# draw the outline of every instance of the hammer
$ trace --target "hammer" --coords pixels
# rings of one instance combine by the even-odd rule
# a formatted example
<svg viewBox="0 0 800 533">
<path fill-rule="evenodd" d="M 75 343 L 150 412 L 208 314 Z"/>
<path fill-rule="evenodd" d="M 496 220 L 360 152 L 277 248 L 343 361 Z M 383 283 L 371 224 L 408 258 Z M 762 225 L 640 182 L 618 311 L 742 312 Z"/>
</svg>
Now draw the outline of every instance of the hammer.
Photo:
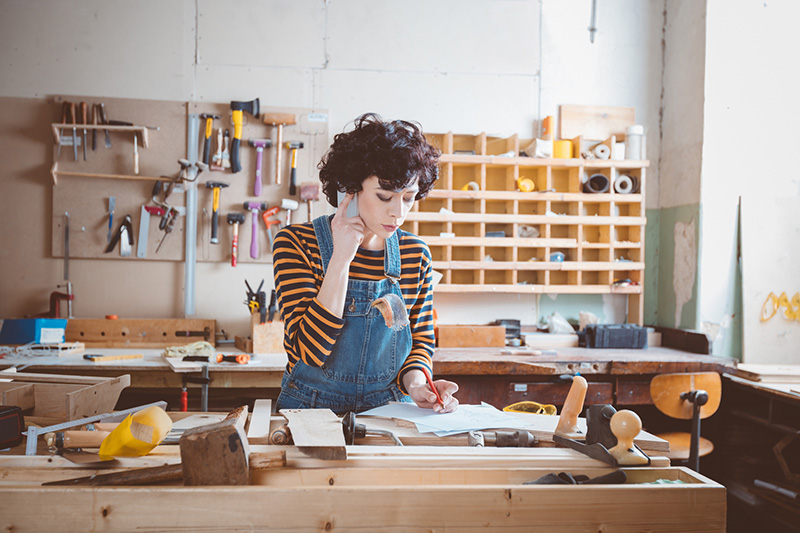
<svg viewBox="0 0 800 533">
<path fill-rule="evenodd" d="M 286 148 L 292 150 L 291 167 L 290 177 L 289 194 L 293 196 L 296 194 L 296 165 L 297 153 L 298 149 L 302 149 L 304 146 L 303 142 L 294 141 L 290 141 L 285 144 Z"/>
<path fill-rule="evenodd" d="M 232 110 L 232 120 L 234 124 L 234 137 L 231 146 L 231 165 L 233 174 L 238 172 L 242 169 L 239 158 L 239 149 L 242 136 L 243 120 L 243 112 L 246 111 L 258 119 L 260 106 L 258 98 L 248 102 L 238 101 L 231 101 L 230 106 Z"/>
<path fill-rule="evenodd" d="M 267 209 L 267 204 L 258 202 L 244 202 L 243 207 L 251 213 L 252 227 L 250 253 L 251 258 L 256 259 L 259 257 L 258 235 L 258 213 Z"/>
<path fill-rule="evenodd" d="M 295 200 L 283 198 L 281 202 L 281 209 L 286 210 L 286 226 L 291 225 L 291 221 L 292 213 L 294 210 L 298 209 L 299 203 Z"/>
<path fill-rule="evenodd" d="M 220 190 L 229 186 L 227 183 L 210 181 L 205 183 L 206 188 L 212 189 L 212 233 L 210 242 L 213 244 L 218 244 L 218 215 L 220 200 Z"/>
<path fill-rule="evenodd" d="M 262 189 L 262 163 L 263 149 L 271 147 L 273 141 L 266 139 L 249 139 L 248 142 L 249 145 L 256 148 L 257 153 L 256 168 L 256 177 L 254 185 L 254 196 L 260 196 Z"/>
<path fill-rule="evenodd" d="M 281 183 L 280 176 L 282 153 L 281 148 L 283 144 L 282 142 L 283 128 L 286 125 L 292 125 L 296 124 L 296 116 L 292 113 L 265 113 L 263 117 L 263 123 L 268 125 L 277 126 L 277 140 L 276 145 L 278 148 L 276 154 L 275 184 L 278 185 Z"/>
<path fill-rule="evenodd" d="M 204 144 L 203 161 L 206 165 L 210 165 L 210 157 L 211 137 L 213 129 L 213 119 L 220 119 L 220 115 L 210 114 L 202 113 L 204 114 L 200 114 L 200 118 L 206 121 L 204 136 Z"/>
<path fill-rule="evenodd" d="M 245 215 L 242 213 L 229 213 L 227 216 L 227 223 L 233 227 L 232 249 L 231 254 L 231 264 L 233 268 L 237 265 L 238 253 L 238 232 L 239 224 L 243 224 L 245 221 Z"/>
</svg>

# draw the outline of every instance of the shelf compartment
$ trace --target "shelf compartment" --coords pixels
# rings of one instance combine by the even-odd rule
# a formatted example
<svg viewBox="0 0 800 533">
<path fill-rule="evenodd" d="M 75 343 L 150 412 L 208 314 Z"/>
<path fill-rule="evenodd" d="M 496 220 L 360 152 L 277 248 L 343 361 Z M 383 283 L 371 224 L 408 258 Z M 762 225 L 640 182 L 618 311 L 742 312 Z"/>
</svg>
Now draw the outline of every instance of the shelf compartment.
<svg viewBox="0 0 800 533">
<path fill-rule="evenodd" d="M 589 194 L 585 194 L 586 198 L 582 200 L 580 214 L 584 216 L 611 216 L 611 203 L 607 200 L 609 199 L 601 200 L 595 198 L 599 195 Z"/>
<path fill-rule="evenodd" d="M 483 237 L 481 234 L 481 225 L 474 223 L 464 223 L 452 222 L 452 232 L 458 237 Z"/>
<path fill-rule="evenodd" d="M 481 165 L 459 165 L 454 163 L 452 166 L 452 188 L 456 190 L 465 190 L 473 182 L 478 185 L 479 191 L 485 189 L 485 167 Z"/>
<path fill-rule="evenodd" d="M 486 167 L 485 172 L 485 186 L 481 188 L 488 191 L 516 191 L 515 167 Z"/>
<path fill-rule="evenodd" d="M 449 199 L 443 198 L 436 198 L 428 197 L 421 201 L 416 203 L 415 205 L 417 212 L 434 212 L 438 213 L 443 208 L 449 208 Z"/>
</svg>

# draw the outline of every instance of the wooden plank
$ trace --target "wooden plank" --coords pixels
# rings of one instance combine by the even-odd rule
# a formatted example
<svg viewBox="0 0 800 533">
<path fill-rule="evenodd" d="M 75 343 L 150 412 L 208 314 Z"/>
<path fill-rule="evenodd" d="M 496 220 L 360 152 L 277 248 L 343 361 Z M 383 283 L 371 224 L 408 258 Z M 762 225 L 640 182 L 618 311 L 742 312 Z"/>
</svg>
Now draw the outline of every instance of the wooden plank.
<svg viewBox="0 0 800 533">
<path fill-rule="evenodd" d="M 578 136 L 582 136 L 589 140 L 602 141 L 613 135 L 624 136 L 627 126 L 635 124 L 635 107 L 599 106 L 569 105 L 559 105 L 559 137 L 563 139 L 571 139 Z"/>
<path fill-rule="evenodd" d="M 72 420 L 110 412 L 114 410 L 122 390 L 130 385 L 130 375 L 124 375 L 117 378 L 108 378 L 103 382 L 66 394 L 66 406 L 68 418 Z"/>
<path fill-rule="evenodd" d="M 285 416 L 292 434 L 293 442 L 298 448 L 311 455 L 327 458 L 346 458 L 345 442 L 343 427 L 339 418 L 330 409 L 283 409 L 279 412 Z"/>
<path fill-rule="evenodd" d="M 100 319 L 70 319 L 67 324 L 65 335 L 67 341 L 83 341 L 87 347 L 102 348 L 162 348 L 167 346 L 184 345 L 203 339 L 215 346 L 216 321 L 207 319 L 118 319 L 114 320 Z M 184 332 L 202 332 L 208 329 L 209 335 L 207 339 L 202 336 L 180 336 Z"/>
<path fill-rule="evenodd" d="M 67 487 L 0 488 L 0 497 L 8 510 L 0 519 L 0 526 L 9 531 L 25 531 L 35 516 L 35 529 L 92 531 L 101 523 L 104 531 L 129 531 L 133 529 L 192 530 L 221 528 L 230 531 L 269 528 L 285 531 L 338 530 L 346 531 L 409 530 L 455 530 L 584 531 L 588 530 L 643 531 L 725 531 L 726 488 L 710 480 L 687 475 L 689 483 L 684 485 L 588 485 L 563 487 L 505 484 L 479 486 L 467 485 L 405 485 L 370 487 L 268 487 L 252 486 L 245 489 L 227 490 L 211 487 L 160 487 L 71 488 Z M 647 479 L 654 481 L 663 473 L 655 469 Z M 298 512 L 298 502 L 314 502 Z M 252 501 L 269 501 L 269 505 L 253 506 Z M 174 509 L 189 509 L 193 511 L 176 513 Z"/>
<path fill-rule="evenodd" d="M 256 444 L 269 444 L 270 427 L 270 423 L 272 408 L 272 399 L 257 399 L 254 403 L 253 411 L 251 415 L 247 433 L 247 437 L 248 441 L 251 445 Z"/>
<path fill-rule="evenodd" d="M 0 371 L 0 378 L 6 378 L 18 382 L 56 383 L 65 384 L 74 384 L 91 385 L 104 382 L 111 378 L 99 377 L 64 375 L 44 374 L 36 373 Z"/>
<path fill-rule="evenodd" d="M 661 342 L 663 346 L 670 347 L 679 350 L 705 355 L 710 354 L 711 346 L 711 342 L 707 335 L 701 332 L 671 328 L 659 326 L 647 326 L 655 328 L 657 332 L 661 333 Z"/>
<path fill-rule="evenodd" d="M 34 389 L 34 384 L 15 383 L 0 383 L 0 405 L 11 406 L 17 406 L 24 410 L 33 408 L 35 404 Z"/>
<path fill-rule="evenodd" d="M 784 383 L 800 383 L 800 365 L 754 364 L 739 364 L 736 369 L 735 375 L 739 377 L 753 381 L 761 382 Z"/>
<path fill-rule="evenodd" d="M 454 325 L 438 324 L 437 345 L 441 347 L 459 348 L 464 347 L 501 347 L 505 346 L 505 326 Z"/>
</svg>

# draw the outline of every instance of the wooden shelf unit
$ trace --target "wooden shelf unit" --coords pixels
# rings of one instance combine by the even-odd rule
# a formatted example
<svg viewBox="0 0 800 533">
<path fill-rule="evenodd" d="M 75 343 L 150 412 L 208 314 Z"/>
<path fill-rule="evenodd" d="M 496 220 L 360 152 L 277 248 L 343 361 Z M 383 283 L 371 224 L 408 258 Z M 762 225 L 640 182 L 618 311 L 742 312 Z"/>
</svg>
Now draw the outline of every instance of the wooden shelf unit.
<svg viewBox="0 0 800 533">
<path fill-rule="evenodd" d="M 429 141 L 442 151 L 440 178 L 426 199 L 417 203 L 406 219 L 405 228 L 423 238 L 432 250 L 433 268 L 445 276 L 436 288 L 440 292 L 615 294 L 628 294 L 628 322 L 643 324 L 644 239 L 646 222 L 644 201 L 645 171 L 650 162 L 571 159 L 545 159 L 516 156 L 531 141 L 520 140 L 516 135 L 505 138 L 447 133 L 427 135 Z M 593 174 L 604 174 L 612 184 L 609 192 L 598 194 L 581 192 L 583 182 Z M 636 193 L 620 194 L 613 191 L 613 182 L 621 173 L 638 179 L 639 187 Z M 516 185 L 519 178 L 528 178 L 536 184 L 534 192 L 519 192 Z M 520 226 L 536 227 L 539 237 L 519 237 Z M 550 261 L 551 253 L 564 253 L 564 262 Z M 464 190 L 473 181 L 480 190 Z M 504 232 L 505 237 L 487 236 L 491 232 Z M 614 282 L 627 279 L 633 283 L 621 285 Z"/>
</svg>

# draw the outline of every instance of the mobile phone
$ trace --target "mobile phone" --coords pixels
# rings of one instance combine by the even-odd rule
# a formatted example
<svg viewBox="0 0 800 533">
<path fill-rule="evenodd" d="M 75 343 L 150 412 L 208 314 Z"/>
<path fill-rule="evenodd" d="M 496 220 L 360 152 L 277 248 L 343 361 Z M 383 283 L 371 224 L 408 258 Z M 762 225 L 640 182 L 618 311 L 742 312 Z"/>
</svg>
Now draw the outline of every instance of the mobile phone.
<svg viewBox="0 0 800 533">
<path fill-rule="evenodd" d="M 346 215 L 348 218 L 353 217 L 359 216 L 358 206 L 357 201 L 358 196 L 356 192 L 354 197 L 351 201 L 348 207 Z M 337 209 L 344 199 L 347 193 L 343 192 L 337 192 Z"/>
</svg>

